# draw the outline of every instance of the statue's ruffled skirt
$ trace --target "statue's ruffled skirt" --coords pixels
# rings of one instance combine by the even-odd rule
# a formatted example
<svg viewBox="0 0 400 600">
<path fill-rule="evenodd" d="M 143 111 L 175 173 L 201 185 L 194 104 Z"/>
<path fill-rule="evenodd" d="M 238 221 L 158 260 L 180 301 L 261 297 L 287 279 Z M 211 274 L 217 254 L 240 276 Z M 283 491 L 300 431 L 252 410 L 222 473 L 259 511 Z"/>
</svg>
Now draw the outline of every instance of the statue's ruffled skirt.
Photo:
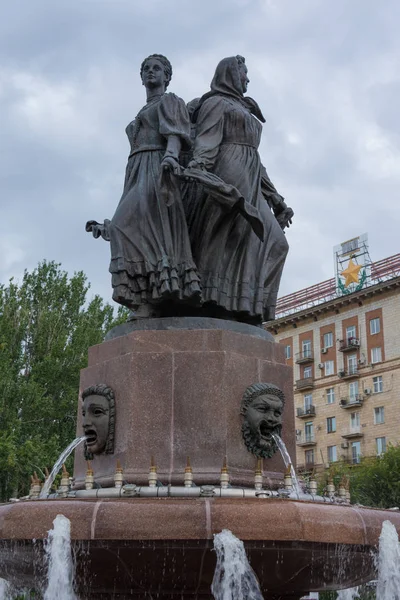
<svg viewBox="0 0 400 600">
<path fill-rule="evenodd" d="M 232 314 L 233 319 L 242 314 L 262 320 L 273 320 L 281 275 L 288 250 L 288 246 L 285 236 L 270 209 L 261 192 L 261 164 L 259 154 L 253 147 L 231 143 L 222 145 L 214 166 L 214 173 L 225 182 L 239 190 L 241 194 L 258 212 L 264 225 L 265 238 L 262 242 L 254 233 L 249 223 L 238 212 L 226 210 L 204 191 L 189 186 L 186 195 L 186 209 L 192 243 L 193 255 L 199 270 L 201 280 L 203 302 L 217 306 Z"/>
<path fill-rule="evenodd" d="M 110 271 L 112 275 L 113 300 L 134 309 L 145 303 L 157 304 L 170 299 L 199 303 L 201 299 L 200 280 L 192 257 L 184 212 L 180 196 L 170 207 L 164 202 L 159 191 L 160 164 L 163 156 L 163 151 L 149 151 L 136 154 L 128 162 L 124 193 L 114 216 L 109 225 L 111 252 Z"/>
</svg>

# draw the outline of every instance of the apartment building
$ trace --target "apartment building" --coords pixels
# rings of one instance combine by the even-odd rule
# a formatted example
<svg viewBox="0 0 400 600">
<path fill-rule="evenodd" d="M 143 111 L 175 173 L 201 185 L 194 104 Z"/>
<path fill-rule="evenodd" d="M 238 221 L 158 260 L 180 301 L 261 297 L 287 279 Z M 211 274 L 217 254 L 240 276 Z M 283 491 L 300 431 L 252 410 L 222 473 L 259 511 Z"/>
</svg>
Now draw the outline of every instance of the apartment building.
<svg viewBox="0 0 400 600">
<path fill-rule="evenodd" d="M 364 456 L 376 456 L 385 451 L 389 444 L 400 443 L 400 254 L 370 265 L 370 276 L 363 286 L 355 285 L 355 291 L 345 294 L 337 290 L 337 279 L 335 278 L 281 298 L 277 306 L 278 318 L 265 326 L 285 348 L 287 363 L 293 367 L 296 430 L 297 466 L 299 470 L 311 470 L 341 460 L 356 464 Z M 353 255 L 344 274 L 354 269 Z"/>
</svg>

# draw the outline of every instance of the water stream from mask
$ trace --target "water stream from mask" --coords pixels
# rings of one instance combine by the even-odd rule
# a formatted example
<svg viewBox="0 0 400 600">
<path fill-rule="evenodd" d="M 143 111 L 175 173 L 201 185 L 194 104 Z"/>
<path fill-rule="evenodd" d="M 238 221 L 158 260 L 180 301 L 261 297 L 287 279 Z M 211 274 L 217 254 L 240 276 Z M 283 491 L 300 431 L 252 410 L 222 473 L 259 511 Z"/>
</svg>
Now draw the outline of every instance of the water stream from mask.
<svg viewBox="0 0 400 600">
<path fill-rule="evenodd" d="M 294 469 L 292 463 L 291 458 L 289 454 L 285 444 L 281 438 L 281 437 L 275 434 L 271 434 L 280 452 L 286 468 L 290 467 L 290 472 L 292 481 L 293 489 L 299 498 L 302 493 L 302 491 Z"/>
<path fill-rule="evenodd" d="M 217 556 L 217 563 L 211 588 L 215 600 L 263 600 L 258 580 L 248 561 L 245 551 L 243 542 L 237 538 L 228 530 L 224 530 L 214 536 L 214 546 Z"/>
<path fill-rule="evenodd" d="M 400 551 L 399 538 L 395 527 L 390 521 L 386 520 L 383 523 L 379 541 L 378 570 L 378 577 L 376 595 L 377 600 L 400 600 Z"/>
<path fill-rule="evenodd" d="M 0 600 L 9 600 L 10 598 L 9 591 L 10 593 L 10 587 L 7 581 L 3 579 L 0 579 Z"/>
<path fill-rule="evenodd" d="M 48 576 L 47 587 L 42 600 L 77 600 L 73 587 L 74 579 L 74 566 L 71 551 L 71 544 L 70 531 L 71 525 L 69 519 L 60 514 L 56 516 L 53 522 L 53 529 L 48 532 L 48 537 L 45 545 L 45 549 L 48 568 Z"/>
<path fill-rule="evenodd" d="M 47 498 L 50 492 L 54 480 L 62 466 L 62 465 L 72 452 L 79 444 L 85 440 L 85 436 L 81 436 L 72 441 L 66 449 L 62 452 L 54 465 L 52 470 L 49 476 L 45 482 L 39 496 L 42 499 Z"/>
</svg>

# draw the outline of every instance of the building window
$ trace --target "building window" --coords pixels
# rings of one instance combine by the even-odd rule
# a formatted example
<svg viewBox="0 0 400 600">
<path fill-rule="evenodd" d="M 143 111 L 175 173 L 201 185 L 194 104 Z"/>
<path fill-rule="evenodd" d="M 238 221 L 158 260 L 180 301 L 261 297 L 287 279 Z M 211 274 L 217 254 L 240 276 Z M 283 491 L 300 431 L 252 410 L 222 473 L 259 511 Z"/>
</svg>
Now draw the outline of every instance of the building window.
<svg viewBox="0 0 400 600">
<path fill-rule="evenodd" d="M 349 374 L 353 374 L 357 373 L 357 356 L 356 354 L 352 355 L 349 355 L 347 359 L 348 371 Z"/>
<path fill-rule="evenodd" d="M 356 464 L 360 463 L 361 459 L 361 443 L 358 441 L 351 443 L 352 463 Z"/>
<path fill-rule="evenodd" d="M 348 341 L 353 339 L 357 337 L 356 334 L 356 327 L 357 326 L 353 325 L 346 328 L 346 340 Z"/>
<path fill-rule="evenodd" d="M 350 427 L 351 431 L 356 432 L 358 432 L 360 428 L 360 413 L 358 412 L 354 412 L 350 414 Z"/>
<path fill-rule="evenodd" d="M 336 432 L 336 417 L 331 417 L 327 418 L 327 433 L 331 433 Z"/>
<path fill-rule="evenodd" d="M 381 347 L 376 347 L 371 349 L 371 363 L 378 363 L 382 361 L 382 356 Z"/>
<path fill-rule="evenodd" d="M 332 332 L 328 332 L 323 335 L 323 346 L 324 348 L 328 348 L 333 347 L 333 334 Z"/>
<path fill-rule="evenodd" d="M 327 449 L 327 453 L 328 461 L 331 462 L 336 462 L 337 460 L 337 447 L 335 446 L 328 446 Z"/>
<path fill-rule="evenodd" d="M 383 380 L 382 376 L 375 376 L 377 377 L 373 377 L 373 391 L 374 393 L 378 393 L 383 392 Z"/>
<path fill-rule="evenodd" d="M 383 406 L 381 407 L 375 407 L 374 410 L 374 423 L 377 424 L 383 424 L 384 422 L 384 408 Z"/>
<path fill-rule="evenodd" d="M 349 396 L 350 400 L 355 400 L 357 397 L 359 392 L 359 388 L 358 381 L 354 381 L 349 383 Z"/>
<path fill-rule="evenodd" d="M 305 441 L 308 442 L 313 442 L 314 440 L 314 436 L 313 423 L 312 421 L 310 422 L 306 422 L 305 425 Z"/>
<path fill-rule="evenodd" d="M 290 359 L 291 357 L 291 345 L 286 345 L 285 348 L 285 357 L 286 359 Z"/>
<path fill-rule="evenodd" d="M 312 367 L 305 367 L 303 371 L 303 377 L 306 378 L 312 377 Z"/>
<path fill-rule="evenodd" d="M 305 464 L 308 466 L 314 465 L 314 450 L 313 449 L 305 451 Z"/>
<path fill-rule="evenodd" d="M 304 397 L 304 408 L 305 410 L 309 409 L 312 405 L 312 394 L 305 394 Z"/>
<path fill-rule="evenodd" d="M 310 358 L 312 357 L 311 346 L 311 340 L 303 340 L 302 343 L 302 349 L 303 357 L 306 358 Z"/>
<path fill-rule="evenodd" d="M 380 319 L 379 317 L 370 320 L 370 334 L 372 335 L 380 333 Z"/>
<path fill-rule="evenodd" d="M 380 437 L 376 438 L 376 449 L 377 455 L 380 455 L 386 452 L 386 438 L 384 437 Z"/>
<path fill-rule="evenodd" d="M 325 372 L 325 376 L 332 375 L 334 374 L 334 361 L 326 361 L 324 364 Z"/>
<path fill-rule="evenodd" d="M 335 401 L 335 395 L 334 388 L 332 387 L 326 390 L 327 403 L 330 404 L 334 403 Z"/>
</svg>

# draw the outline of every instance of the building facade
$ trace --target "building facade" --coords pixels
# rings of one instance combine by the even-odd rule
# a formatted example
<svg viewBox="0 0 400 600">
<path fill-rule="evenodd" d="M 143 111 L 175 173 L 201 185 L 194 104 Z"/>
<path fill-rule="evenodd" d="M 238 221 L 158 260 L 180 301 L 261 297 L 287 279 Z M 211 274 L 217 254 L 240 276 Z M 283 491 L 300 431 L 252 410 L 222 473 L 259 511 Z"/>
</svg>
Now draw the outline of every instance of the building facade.
<svg viewBox="0 0 400 600">
<path fill-rule="evenodd" d="M 296 433 L 296 455 L 298 471 L 322 468 L 341 460 L 356 464 L 365 456 L 376 456 L 385 451 L 389 444 L 398 444 L 400 439 L 400 254 L 371 265 L 372 276 L 365 287 L 342 296 L 335 292 L 335 280 L 330 280 L 280 299 L 277 309 L 279 318 L 265 326 L 285 348 L 287 363 L 293 367 Z"/>
</svg>

